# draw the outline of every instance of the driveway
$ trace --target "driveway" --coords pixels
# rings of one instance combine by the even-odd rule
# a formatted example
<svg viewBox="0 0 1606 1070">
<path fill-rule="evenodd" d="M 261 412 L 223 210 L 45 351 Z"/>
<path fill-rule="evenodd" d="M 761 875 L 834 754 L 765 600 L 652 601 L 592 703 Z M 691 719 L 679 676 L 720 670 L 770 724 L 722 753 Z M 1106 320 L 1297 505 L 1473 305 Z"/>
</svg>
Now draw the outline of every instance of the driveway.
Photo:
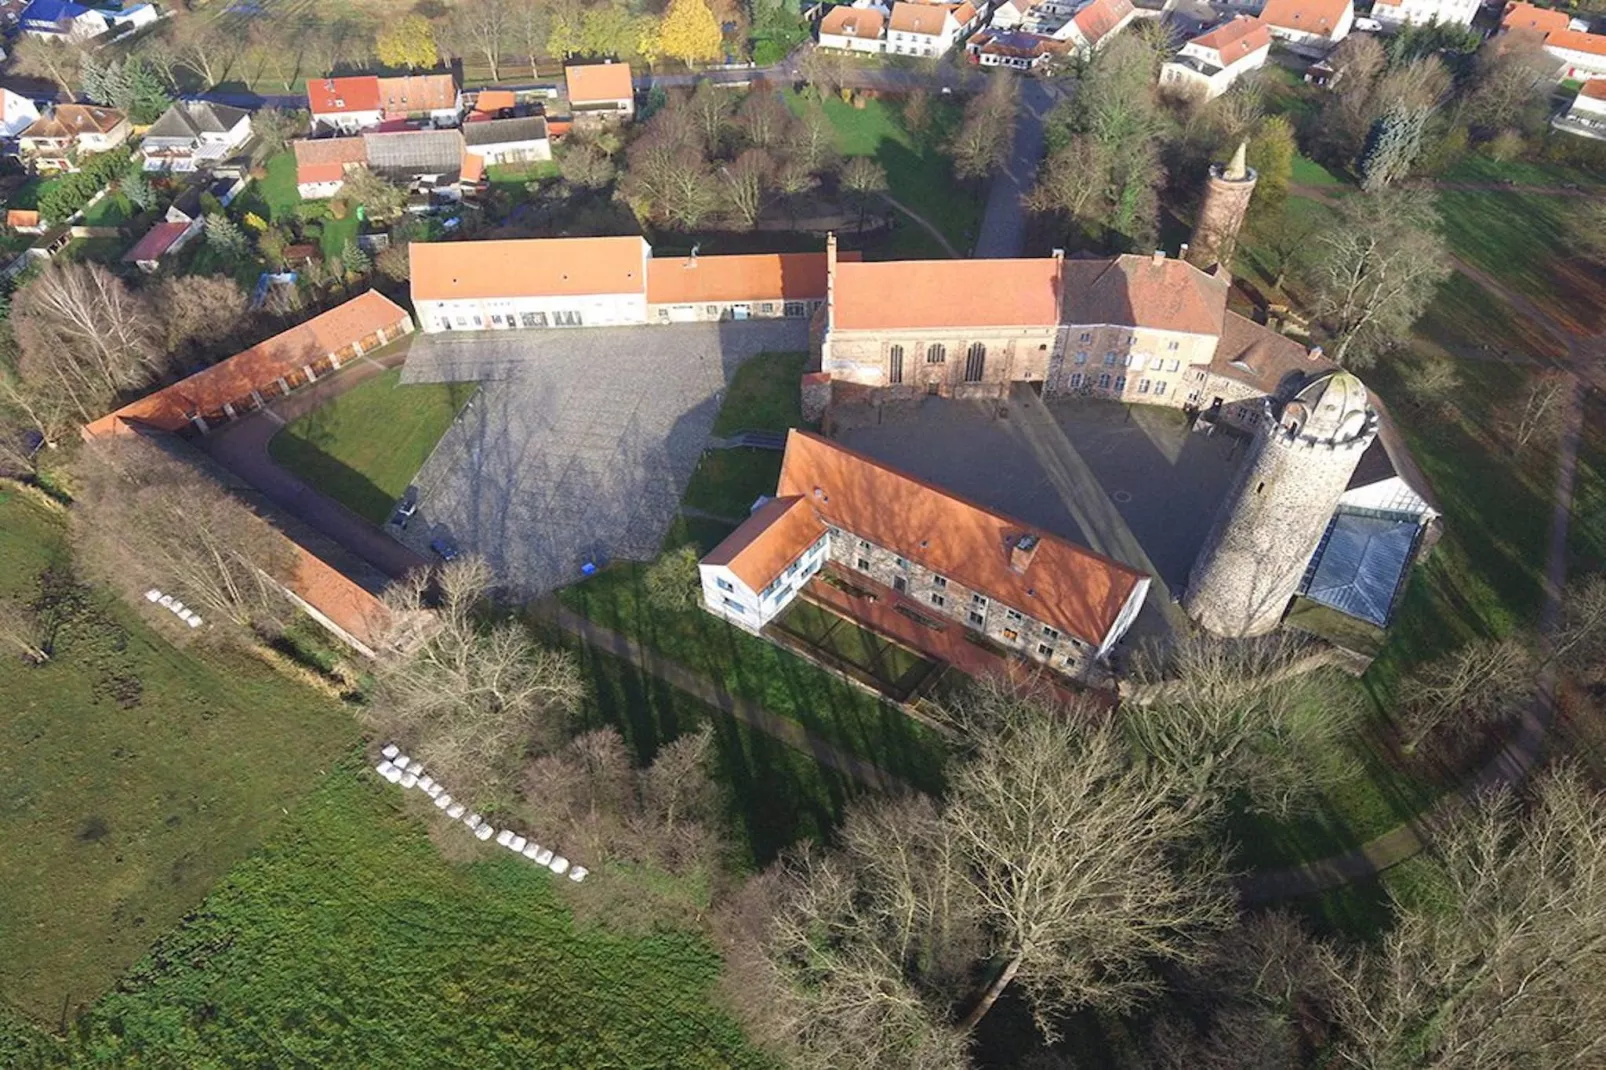
<svg viewBox="0 0 1606 1070">
<path fill-rule="evenodd" d="M 439 536 L 487 557 L 503 583 L 529 598 L 577 580 L 582 559 L 648 559 L 656 555 L 707 441 L 728 380 L 743 360 L 762 351 L 797 351 L 807 347 L 807 323 L 801 319 L 592 329 L 581 331 L 450 333 L 417 338 L 404 370 L 404 382 L 482 381 L 482 388 L 449 430 L 417 477 L 422 504 L 405 537 L 419 551 Z"/>
<path fill-rule="evenodd" d="M 1044 150 L 1046 117 L 1064 96 L 1060 82 L 1031 77 L 1021 77 L 1020 100 L 1010 155 L 1002 170 L 993 176 L 974 254 L 977 258 L 1012 258 L 1021 256 L 1024 249 L 1027 217 L 1023 199 L 1033 186 Z"/>
</svg>

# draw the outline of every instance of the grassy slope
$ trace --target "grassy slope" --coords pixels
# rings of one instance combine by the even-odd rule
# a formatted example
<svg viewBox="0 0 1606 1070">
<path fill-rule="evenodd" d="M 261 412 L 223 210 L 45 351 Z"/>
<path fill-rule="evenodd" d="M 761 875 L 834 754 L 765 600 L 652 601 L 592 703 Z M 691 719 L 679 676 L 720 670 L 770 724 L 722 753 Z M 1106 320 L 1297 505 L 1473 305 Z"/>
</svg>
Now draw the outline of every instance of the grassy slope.
<svg viewBox="0 0 1606 1070">
<path fill-rule="evenodd" d="M 348 713 L 248 658 L 176 649 L 119 606 L 90 591 L 93 615 L 61 636 L 55 660 L 43 668 L 28 669 L 7 650 L 0 658 L 0 734 L 8 741 L 0 756 L 0 933 L 0 988 L 10 1003 L 47 1023 L 98 996 L 165 930 L 192 908 L 223 873 L 250 849 L 357 733 Z M 0 492 L 0 594 L 35 595 L 39 571 L 64 555 L 61 521 L 18 494 Z"/>
<path fill-rule="evenodd" d="M 403 1068 L 440 1066 L 709 1067 L 763 1066 L 733 1022 L 710 1005 L 718 958 L 698 936 L 677 930 L 625 935 L 576 926 L 563 905 L 556 878 L 497 847 L 471 845 L 462 829 L 441 828 L 482 859 L 464 866 L 447 863 L 428 839 L 424 822 L 444 824 L 444 819 L 359 768 L 331 773 L 261 852 L 237 867 L 190 921 L 169 936 L 88 1019 L 73 1047 L 110 1062 L 138 1055 L 141 1065 L 221 1066 L 278 1065 Z"/>
<path fill-rule="evenodd" d="M 799 381 L 809 358 L 806 353 L 765 353 L 746 361 L 733 376 L 712 431 L 715 436 L 727 436 L 741 430 L 782 430 L 803 425 L 800 407 Z M 773 451 L 736 449 L 704 451 L 684 496 L 684 505 L 735 520 L 745 517 L 757 497 L 774 494 L 781 466 L 781 454 Z"/>
<path fill-rule="evenodd" d="M 269 453 L 276 462 L 372 522 L 384 523 L 396 499 L 401 495 L 475 389 L 473 383 L 400 385 L 400 369 L 393 369 L 358 386 L 288 425 L 269 442 Z"/>
<path fill-rule="evenodd" d="M 949 160 L 938 148 L 957 121 L 957 109 L 939 104 L 932 108 L 933 122 L 926 132 L 916 136 L 904 128 L 896 107 L 883 99 L 866 100 L 862 109 L 834 97 L 824 100 L 824 110 L 836 133 L 837 148 L 845 156 L 872 156 L 886 171 L 890 195 L 930 221 L 962 252 L 973 244 L 983 208 L 981 197 L 954 178 Z M 908 250 L 901 247 L 896 255 L 945 255 L 927 234 L 902 236 Z M 789 91 L 784 96 L 795 113 L 806 107 L 804 99 Z"/>
</svg>

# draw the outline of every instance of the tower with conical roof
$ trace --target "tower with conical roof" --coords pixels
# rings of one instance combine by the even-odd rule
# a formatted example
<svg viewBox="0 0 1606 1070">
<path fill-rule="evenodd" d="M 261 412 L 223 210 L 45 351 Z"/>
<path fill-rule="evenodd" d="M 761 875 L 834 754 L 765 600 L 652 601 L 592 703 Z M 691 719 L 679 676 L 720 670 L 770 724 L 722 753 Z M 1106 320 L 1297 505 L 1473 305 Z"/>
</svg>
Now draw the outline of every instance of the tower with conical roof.
<svg viewBox="0 0 1606 1070">
<path fill-rule="evenodd" d="M 1231 264 L 1238 236 L 1246 216 L 1258 176 L 1246 163 L 1247 141 L 1240 143 L 1228 164 L 1212 164 L 1188 248 L 1187 261 L 1208 271 L 1218 265 L 1225 267 Z"/>
<path fill-rule="evenodd" d="M 1361 457 L 1377 434 L 1378 417 L 1359 378 L 1339 369 L 1314 379 L 1276 413 L 1272 399 L 1267 399 L 1248 454 L 1233 483 L 1190 574 L 1182 606 L 1200 626 L 1215 634 L 1234 637 L 1258 635 L 1274 630 L 1293 596 Z"/>
</svg>

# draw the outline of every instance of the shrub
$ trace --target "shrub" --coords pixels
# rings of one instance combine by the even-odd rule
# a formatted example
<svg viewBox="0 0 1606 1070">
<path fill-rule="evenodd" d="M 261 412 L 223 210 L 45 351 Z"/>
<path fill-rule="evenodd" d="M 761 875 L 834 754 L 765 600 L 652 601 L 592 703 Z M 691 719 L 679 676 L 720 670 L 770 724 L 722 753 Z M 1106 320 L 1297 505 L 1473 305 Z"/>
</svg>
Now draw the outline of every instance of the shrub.
<svg viewBox="0 0 1606 1070">
<path fill-rule="evenodd" d="M 649 567 L 643 579 L 647 601 L 653 608 L 666 612 L 680 612 L 695 607 L 700 594 L 701 582 L 698 566 L 699 555 L 695 546 L 686 545 L 666 553 Z"/>
<path fill-rule="evenodd" d="M 330 217 L 336 220 L 344 220 L 347 216 L 349 212 L 349 204 L 343 199 L 338 198 L 329 202 L 328 209 L 328 213 Z"/>
</svg>

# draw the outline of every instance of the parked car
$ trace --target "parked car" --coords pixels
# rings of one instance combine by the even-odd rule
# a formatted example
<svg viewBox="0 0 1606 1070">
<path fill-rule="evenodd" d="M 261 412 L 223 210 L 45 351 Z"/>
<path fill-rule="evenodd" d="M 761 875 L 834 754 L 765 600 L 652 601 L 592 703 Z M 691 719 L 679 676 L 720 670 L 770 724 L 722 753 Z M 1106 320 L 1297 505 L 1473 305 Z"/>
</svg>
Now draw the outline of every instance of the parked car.
<svg viewBox="0 0 1606 1070">
<path fill-rule="evenodd" d="M 451 539 L 443 536 L 431 540 L 430 549 L 445 562 L 451 562 L 461 556 L 461 552 Z"/>
<path fill-rule="evenodd" d="M 396 504 L 390 519 L 390 523 L 400 529 L 404 529 L 409 521 L 417 511 L 419 498 L 419 493 L 416 486 L 409 486 Z"/>
</svg>

